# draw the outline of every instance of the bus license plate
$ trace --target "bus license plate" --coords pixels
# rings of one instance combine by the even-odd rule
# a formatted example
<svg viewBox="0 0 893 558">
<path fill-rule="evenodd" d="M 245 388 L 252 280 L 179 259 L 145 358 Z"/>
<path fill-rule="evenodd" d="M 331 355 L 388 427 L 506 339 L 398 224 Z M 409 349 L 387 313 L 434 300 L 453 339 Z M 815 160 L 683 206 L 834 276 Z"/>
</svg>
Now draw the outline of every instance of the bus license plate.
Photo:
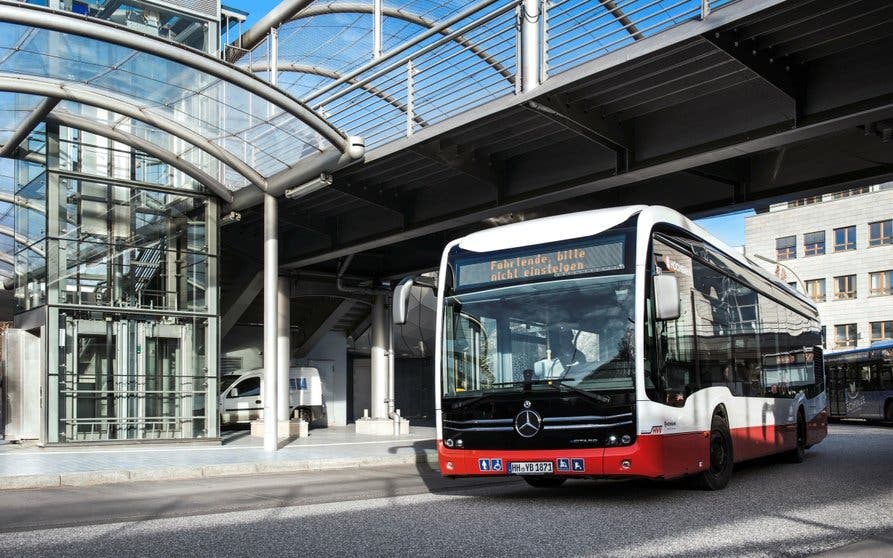
<svg viewBox="0 0 893 558">
<path fill-rule="evenodd" d="M 520 475 L 531 474 L 546 474 L 553 473 L 553 462 L 513 462 L 509 464 L 509 474 L 516 474 Z"/>
</svg>

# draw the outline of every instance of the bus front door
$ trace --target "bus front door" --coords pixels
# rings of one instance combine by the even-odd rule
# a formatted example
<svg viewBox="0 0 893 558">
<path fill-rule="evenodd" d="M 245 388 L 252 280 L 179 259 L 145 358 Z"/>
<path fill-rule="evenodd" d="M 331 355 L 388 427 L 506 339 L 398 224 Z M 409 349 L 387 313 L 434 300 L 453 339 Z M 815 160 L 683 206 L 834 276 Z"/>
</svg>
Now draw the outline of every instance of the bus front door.
<svg viewBox="0 0 893 558">
<path fill-rule="evenodd" d="M 829 412 L 832 417 L 846 417 L 846 365 L 835 365 L 828 368 L 828 375 L 827 379 L 828 383 Z"/>
</svg>

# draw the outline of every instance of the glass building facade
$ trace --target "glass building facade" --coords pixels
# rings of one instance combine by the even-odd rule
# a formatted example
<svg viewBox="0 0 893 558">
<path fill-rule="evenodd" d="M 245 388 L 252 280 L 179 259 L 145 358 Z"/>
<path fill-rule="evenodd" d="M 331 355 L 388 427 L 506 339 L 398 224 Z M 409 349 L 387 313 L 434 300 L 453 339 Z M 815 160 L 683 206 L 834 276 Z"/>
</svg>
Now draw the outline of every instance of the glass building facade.
<svg viewBox="0 0 893 558">
<path fill-rule="evenodd" d="M 218 307 L 218 200 L 203 185 L 166 164 L 131 147 L 75 128 L 49 123 L 38 126 L 23 147 L 30 157 L 15 162 L 15 324 L 39 336 L 46 378 L 42 379 L 46 412 L 43 434 L 45 443 L 213 438 L 218 436 L 217 402 Z M 182 18 L 182 29 L 169 26 L 165 32 L 178 32 L 188 45 L 212 52 L 217 47 L 215 21 Z M 129 27 L 170 13 L 140 2 L 108 4 L 108 19 L 120 18 Z M 83 6 L 96 16 L 106 5 L 73 2 L 59 7 L 76 11 Z M 213 161 L 205 161 L 204 168 L 216 174 Z M 70 107 L 82 113 L 87 107 Z"/>
<path fill-rule="evenodd" d="M 216 412 L 218 324 L 217 293 L 217 201 L 200 186 L 159 162 L 102 137 L 61 126 L 45 126 L 31 152 L 44 152 L 47 165 L 18 162 L 16 197 L 22 201 L 16 212 L 16 307 L 19 317 L 45 323 L 47 378 L 46 442 L 201 438 L 218 436 Z"/>
</svg>

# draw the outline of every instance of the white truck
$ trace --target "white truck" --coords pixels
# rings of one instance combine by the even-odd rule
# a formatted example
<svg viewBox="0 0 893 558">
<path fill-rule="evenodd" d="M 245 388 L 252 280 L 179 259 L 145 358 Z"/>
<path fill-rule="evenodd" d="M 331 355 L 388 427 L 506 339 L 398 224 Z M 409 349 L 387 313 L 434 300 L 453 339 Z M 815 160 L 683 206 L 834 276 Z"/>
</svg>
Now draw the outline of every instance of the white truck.
<svg viewBox="0 0 893 558">
<path fill-rule="evenodd" d="M 224 387 L 219 399 L 218 407 L 222 424 L 246 423 L 263 418 L 263 368 L 241 372 L 238 378 L 230 382 L 222 382 Z M 289 390 L 290 416 L 304 420 L 309 424 L 326 418 L 326 409 L 323 386 L 318 370 L 311 367 L 292 367 L 289 371 Z"/>
</svg>

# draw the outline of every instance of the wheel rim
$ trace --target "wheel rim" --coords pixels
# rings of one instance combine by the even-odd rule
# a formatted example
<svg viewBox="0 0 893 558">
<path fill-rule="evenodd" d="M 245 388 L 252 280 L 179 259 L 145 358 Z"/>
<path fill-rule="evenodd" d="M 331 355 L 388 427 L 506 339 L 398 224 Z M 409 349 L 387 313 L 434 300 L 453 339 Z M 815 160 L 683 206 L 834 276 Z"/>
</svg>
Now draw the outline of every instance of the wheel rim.
<svg viewBox="0 0 893 558">
<path fill-rule="evenodd" d="M 725 445 L 725 441 L 722 435 L 719 431 L 715 430 L 711 432 L 710 461 L 710 470 L 712 474 L 717 475 L 723 472 L 726 466 L 727 452 Z"/>
</svg>

